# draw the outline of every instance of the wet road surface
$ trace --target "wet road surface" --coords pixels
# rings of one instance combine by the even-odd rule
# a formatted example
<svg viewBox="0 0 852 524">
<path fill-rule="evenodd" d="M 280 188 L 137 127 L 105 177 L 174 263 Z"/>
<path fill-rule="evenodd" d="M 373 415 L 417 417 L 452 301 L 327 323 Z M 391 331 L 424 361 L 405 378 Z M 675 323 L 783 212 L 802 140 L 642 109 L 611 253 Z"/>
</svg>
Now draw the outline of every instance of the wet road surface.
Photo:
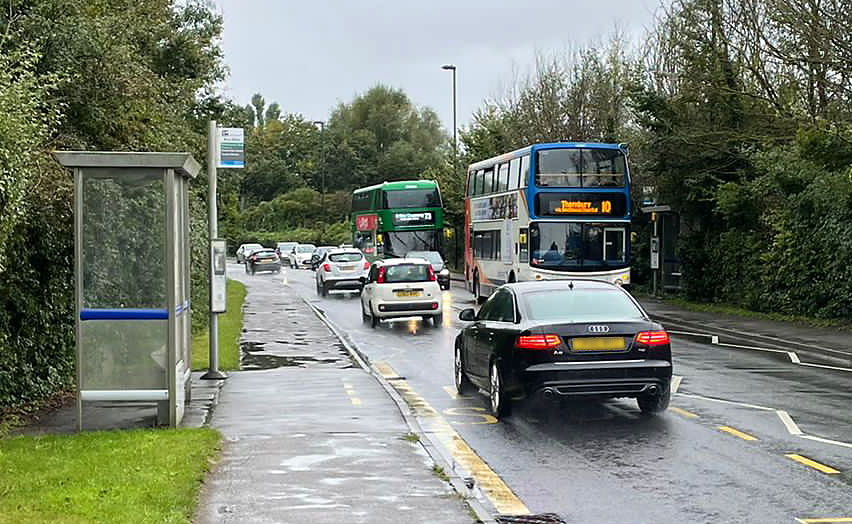
<svg viewBox="0 0 852 524">
<path fill-rule="evenodd" d="M 686 338 L 672 337 L 676 376 L 682 377 L 670 411 L 655 417 L 642 416 L 633 400 L 552 404 L 528 401 L 519 404 L 511 418 L 496 424 L 485 412 L 486 398 L 478 393 L 457 399 L 452 390 L 453 340 L 459 329 L 458 311 L 474 305 L 468 292 L 458 286 L 445 293 L 445 317 L 441 328 L 416 320 L 383 323 L 375 331 L 361 321 L 359 298 L 353 295 L 316 296 L 312 271 L 287 270 L 283 275 L 257 276 L 282 289 L 295 291 L 310 299 L 373 362 L 385 363 L 427 404 L 435 409 L 521 500 L 531 513 L 557 513 L 566 523 L 741 523 L 848 522 L 852 520 L 814 520 L 852 518 L 852 373 L 796 366 L 773 354 L 719 347 Z"/>
</svg>

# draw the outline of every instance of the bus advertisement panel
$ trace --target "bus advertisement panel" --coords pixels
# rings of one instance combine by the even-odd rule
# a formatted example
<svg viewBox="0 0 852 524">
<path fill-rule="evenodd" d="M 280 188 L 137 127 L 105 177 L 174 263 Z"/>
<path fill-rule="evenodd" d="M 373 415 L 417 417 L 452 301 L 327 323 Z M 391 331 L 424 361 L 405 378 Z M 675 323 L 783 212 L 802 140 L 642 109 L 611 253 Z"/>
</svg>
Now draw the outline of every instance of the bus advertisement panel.
<svg viewBox="0 0 852 524">
<path fill-rule="evenodd" d="M 465 198 L 465 279 L 469 290 L 479 299 L 486 297 L 498 286 L 512 281 L 580 278 L 604 280 L 623 285 L 630 284 L 629 240 L 631 211 L 629 174 L 626 147 L 616 144 L 594 143 L 550 143 L 534 145 L 473 164 L 468 167 Z"/>
<path fill-rule="evenodd" d="M 355 190 L 353 194 L 351 221 L 354 247 L 361 249 L 370 260 L 381 258 L 403 257 L 410 251 L 440 251 L 443 227 L 443 213 L 440 192 L 437 182 L 426 180 L 389 182 Z"/>
</svg>

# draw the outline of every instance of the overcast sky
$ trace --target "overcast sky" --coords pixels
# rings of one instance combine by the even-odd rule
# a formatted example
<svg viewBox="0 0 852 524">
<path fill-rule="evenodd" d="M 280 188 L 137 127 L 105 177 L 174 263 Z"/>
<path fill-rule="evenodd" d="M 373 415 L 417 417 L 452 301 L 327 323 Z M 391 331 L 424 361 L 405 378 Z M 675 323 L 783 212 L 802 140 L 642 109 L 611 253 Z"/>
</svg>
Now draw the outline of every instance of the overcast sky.
<svg viewBox="0 0 852 524">
<path fill-rule="evenodd" d="M 660 0 L 513 0 L 438 0 L 414 2 L 409 0 L 215 0 L 224 18 L 223 44 L 230 75 L 224 86 L 224 93 L 242 105 L 248 103 L 254 92 L 260 92 L 268 102 L 277 101 L 285 112 L 300 113 L 310 120 L 325 120 L 333 107 L 380 83 L 403 89 L 417 106 L 429 106 L 438 113 L 449 133 L 452 127 L 452 73 L 441 70 L 440 65 L 450 63 L 457 65 L 458 113 L 459 126 L 466 123 L 485 98 L 502 92 L 517 72 L 526 72 L 533 65 L 536 52 L 559 52 L 591 42 L 606 40 L 617 26 L 636 43 L 650 25 Z"/>
</svg>

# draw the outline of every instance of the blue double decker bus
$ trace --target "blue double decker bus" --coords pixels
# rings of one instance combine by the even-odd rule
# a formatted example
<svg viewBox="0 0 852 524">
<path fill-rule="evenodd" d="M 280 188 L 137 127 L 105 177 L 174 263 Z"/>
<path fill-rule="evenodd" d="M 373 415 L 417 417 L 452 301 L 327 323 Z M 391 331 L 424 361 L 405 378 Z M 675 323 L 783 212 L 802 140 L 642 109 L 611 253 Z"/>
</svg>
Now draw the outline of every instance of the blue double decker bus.
<svg viewBox="0 0 852 524">
<path fill-rule="evenodd" d="M 465 207 L 465 278 L 468 288 L 479 299 L 486 297 L 499 285 L 513 281 L 581 278 L 604 280 L 623 285 L 630 283 L 630 223 L 631 215 L 630 182 L 626 146 L 618 144 L 565 142 L 533 145 L 470 165 L 467 172 Z"/>
</svg>

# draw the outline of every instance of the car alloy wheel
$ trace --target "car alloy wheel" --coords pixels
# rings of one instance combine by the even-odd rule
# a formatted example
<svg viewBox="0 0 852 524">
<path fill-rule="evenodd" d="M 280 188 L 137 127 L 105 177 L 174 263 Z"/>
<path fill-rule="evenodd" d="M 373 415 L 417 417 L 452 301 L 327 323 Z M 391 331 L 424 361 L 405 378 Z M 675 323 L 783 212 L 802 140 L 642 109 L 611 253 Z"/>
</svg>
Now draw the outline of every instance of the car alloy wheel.
<svg viewBox="0 0 852 524">
<path fill-rule="evenodd" d="M 467 392 L 470 384 L 464 372 L 463 367 L 461 348 L 457 347 L 455 348 L 454 369 L 455 387 L 458 394 L 463 395 Z"/>
<path fill-rule="evenodd" d="M 511 406 L 505 392 L 497 361 L 495 360 L 491 362 L 489 382 L 490 383 L 489 394 L 491 413 L 495 418 L 499 418 L 504 417 L 510 414 Z"/>
</svg>

